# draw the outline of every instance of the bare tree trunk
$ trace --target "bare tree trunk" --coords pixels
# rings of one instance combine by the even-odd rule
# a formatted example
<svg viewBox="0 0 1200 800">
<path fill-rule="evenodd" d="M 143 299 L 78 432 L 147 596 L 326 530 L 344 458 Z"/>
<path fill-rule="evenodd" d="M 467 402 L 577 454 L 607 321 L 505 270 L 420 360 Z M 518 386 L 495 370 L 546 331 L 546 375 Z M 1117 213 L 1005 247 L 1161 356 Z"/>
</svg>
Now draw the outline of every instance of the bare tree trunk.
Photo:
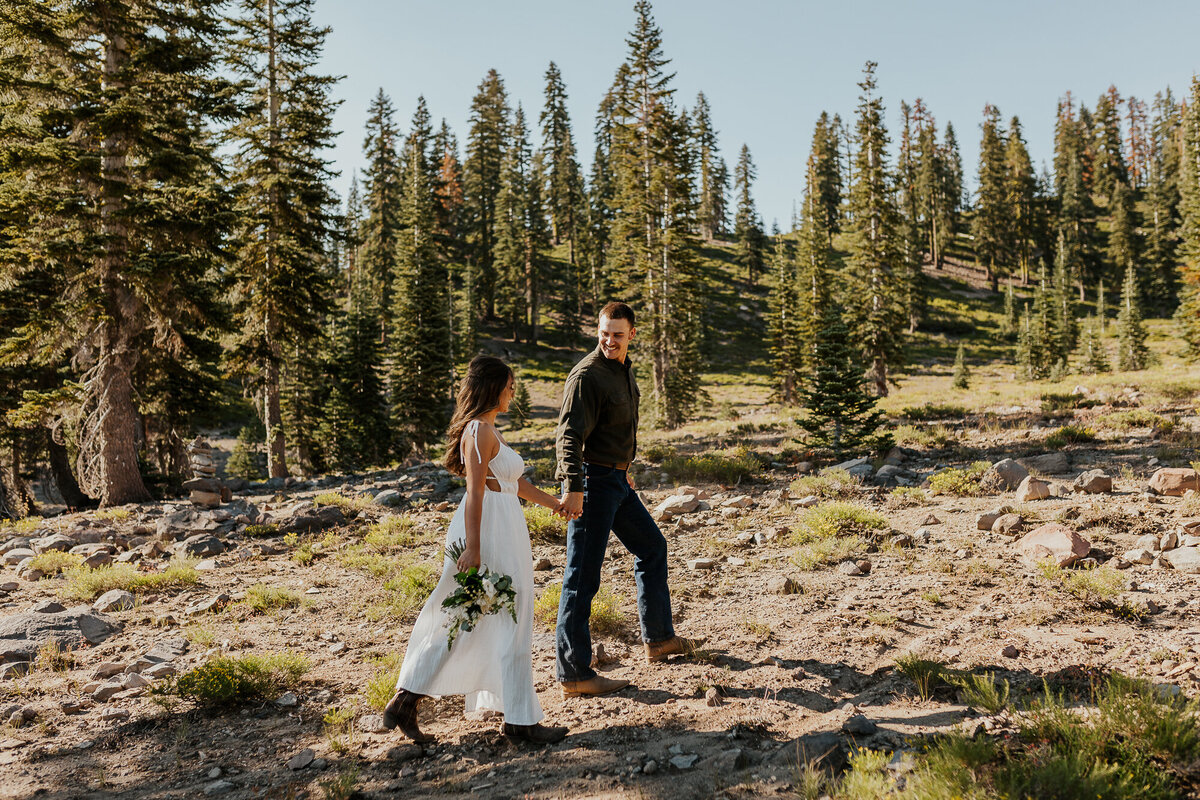
<svg viewBox="0 0 1200 800">
<path fill-rule="evenodd" d="M 94 381 L 95 389 L 98 393 L 96 415 L 98 429 L 101 505 L 108 506 L 145 502 L 151 499 L 140 474 L 137 456 L 136 437 L 137 420 L 134 405 L 132 379 L 132 358 L 124 345 L 108 341 L 101 347 L 100 364 Z"/>
<path fill-rule="evenodd" d="M 268 463 L 268 474 L 270 478 L 288 477 L 285 437 L 282 421 L 280 400 L 278 360 L 268 357 L 262 392 L 262 416 L 266 431 L 266 439 Z"/>
<path fill-rule="evenodd" d="M 71 468 L 69 454 L 65 446 L 56 440 L 52 431 L 48 431 L 46 437 L 51 471 L 56 485 L 65 505 L 72 510 L 77 510 L 87 507 L 93 507 L 97 504 L 94 499 L 86 495 L 81 489 Z"/>
<path fill-rule="evenodd" d="M 881 357 L 876 356 L 873 360 L 869 378 L 873 380 L 878 397 L 884 397 L 888 396 L 887 372 L 887 365 L 886 360 Z"/>
</svg>

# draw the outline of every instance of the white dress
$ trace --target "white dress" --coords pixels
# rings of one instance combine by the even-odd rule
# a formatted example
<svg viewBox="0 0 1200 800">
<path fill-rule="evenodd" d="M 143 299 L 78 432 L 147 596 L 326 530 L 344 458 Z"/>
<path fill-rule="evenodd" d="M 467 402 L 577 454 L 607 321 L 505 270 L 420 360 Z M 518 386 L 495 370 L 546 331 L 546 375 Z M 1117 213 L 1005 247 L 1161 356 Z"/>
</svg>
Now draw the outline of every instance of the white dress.
<svg viewBox="0 0 1200 800">
<path fill-rule="evenodd" d="M 518 725 L 536 725 L 544 716 L 534 688 L 531 653 L 534 602 L 532 556 L 528 530 L 517 493 L 517 483 L 524 470 L 524 460 L 501 440 L 498 452 L 488 466 L 502 491 L 485 490 L 482 507 L 480 538 L 481 563 L 490 570 L 511 576 L 516 594 L 517 623 L 505 612 L 484 616 L 472 632 L 461 631 L 449 651 L 442 601 L 458 588 L 454 580 L 457 569 L 455 562 L 445 559 L 440 580 L 426 602 L 414 626 L 396 687 L 422 695 L 438 696 L 462 694 L 466 696 L 466 711 L 493 710 L 502 712 L 507 723 Z M 452 517 L 445 543 L 465 542 L 465 497 Z M 463 434 L 476 440 L 475 455 L 478 461 L 478 421 L 471 421 Z"/>
</svg>

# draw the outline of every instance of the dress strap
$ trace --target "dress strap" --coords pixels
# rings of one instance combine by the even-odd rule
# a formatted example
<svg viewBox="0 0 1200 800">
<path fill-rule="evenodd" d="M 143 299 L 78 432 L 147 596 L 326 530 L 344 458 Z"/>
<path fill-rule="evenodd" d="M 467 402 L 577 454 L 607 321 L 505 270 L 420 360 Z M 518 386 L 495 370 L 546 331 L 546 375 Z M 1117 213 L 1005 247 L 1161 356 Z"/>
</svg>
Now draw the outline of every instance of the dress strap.
<svg viewBox="0 0 1200 800">
<path fill-rule="evenodd" d="M 472 437 L 477 458 L 478 463 L 482 464 L 483 462 L 478 443 L 478 435 L 480 420 L 472 420 L 467 423 L 463 433 L 464 436 L 469 433 Z M 465 453 L 462 449 L 463 441 L 460 437 L 460 456 L 464 461 L 466 460 Z"/>
</svg>

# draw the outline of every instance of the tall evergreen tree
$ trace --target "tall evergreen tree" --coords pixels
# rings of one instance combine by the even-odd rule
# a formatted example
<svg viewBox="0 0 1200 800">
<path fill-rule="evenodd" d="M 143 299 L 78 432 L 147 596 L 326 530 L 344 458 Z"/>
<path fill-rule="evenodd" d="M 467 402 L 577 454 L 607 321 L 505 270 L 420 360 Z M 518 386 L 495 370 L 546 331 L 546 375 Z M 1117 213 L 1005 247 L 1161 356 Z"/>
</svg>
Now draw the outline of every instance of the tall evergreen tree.
<svg viewBox="0 0 1200 800">
<path fill-rule="evenodd" d="M 964 180 L 964 171 L 961 153 L 953 124 L 948 122 L 944 131 L 942 150 L 945 167 L 945 189 L 949 210 L 949 217 L 952 227 L 957 221 L 957 214 L 964 206 L 964 199 L 966 191 Z M 953 229 L 948 229 L 947 234 L 948 240 L 953 237 L 954 233 Z"/>
<path fill-rule="evenodd" d="M 482 81 L 472 102 L 467 145 L 467 156 L 464 166 L 464 189 L 467 214 L 467 236 L 471 249 L 471 262 L 474 274 L 472 283 L 477 289 L 477 310 L 489 319 L 495 318 L 498 274 L 494 261 L 496 210 L 496 202 L 501 190 L 502 161 L 507 140 L 511 127 L 510 110 L 503 82 L 496 70 L 491 69 Z"/>
<path fill-rule="evenodd" d="M 312 0 L 243 0 L 230 53 L 231 67 L 245 80 L 244 115 L 228 132 L 236 151 L 233 159 L 238 219 L 234 298 L 239 336 L 230 361 L 255 390 L 256 406 L 266 430 L 268 477 L 288 475 L 281 401 L 281 369 L 293 342 L 309 340 L 319 334 L 322 314 L 330 309 L 329 245 L 336 226 L 328 180 L 334 175 L 323 152 L 333 145 L 332 113 L 336 106 L 328 97 L 337 79 L 315 73 L 328 30 L 312 25 Z"/>
<path fill-rule="evenodd" d="M 737 260 L 739 264 L 745 268 L 748 282 L 754 283 L 762 270 L 766 245 L 765 236 L 753 199 L 751 188 L 757 174 L 748 146 L 742 145 L 734 175 L 734 188 L 737 199 L 734 234 L 738 242 Z"/>
<path fill-rule="evenodd" d="M 1095 318 L 1089 316 L 1084 325 L 1080 348 L 1080 368 L 1086 374 L 1097 374 L 1112 371 L 1107 351 L 1103 344 L 1100 327 Z"/>
<path fill-rule="evenodd" d="M 1008 239 L 1011 255 L 1019 272 L 1022 284 L 1027 284 L 1030 276 L 1036 232 L 1036 180 L 1019 119 L 1014 115 L 1009 124 L 1005 153 L 1005 199 L 1010 221 L 1010 227 Z"/>
<path fill-rule="evenodd" d="M 370 294 L 378 299 L 378 310 L 386 334 L 386 321 L 391 309 L 391 292 L 395 281 L 397 244 L 401 226 L 400 217 L 401 175 L 398 152 L 402 145 L 400 131 L 395 122 L 395 110 L 389 98 L 381 88 L 369 104 L 363 150 L 367 162 L 363 187 L 365 218 L 362 228 L 361 268 L 369 277 Z"/>
<path fill-rule="evenodd" d="M 152 347 L 176 364 L 187 362 L 189 341 L 212 312 L 221 245 L 230 222 L 208 123 L 231 118 L 229 82 L 218 74 L 217 41 L 222 34 L 219 3 L 214 0 L 131 1 L 80 8 L 65 2 L 5 4 L 0 10 L 0 37 L 6 57 L 0 65 L 0 113 L 5 125 L 0 152 L 0 285 L 34 291 L 22 300 L 39 312 L 1 334 L 0 359 L 55 368 L 70 353 L 74 380 L 82 384 L 82 406 L 77 406 L 79 479 L 83 489 L 110 506 L 149 498 L 138 464 L 139 413 L 137 377 L 143 354 Z"/>
<path fill-rule="evenodd" d="M 419 455 L 424 455 L 429 444 L 438 440 L 444 431 L 450 397 L 453 360 L 449 344 L 451 336 L 447 297 L 448 283 L 446 267 L 436 250 L 435 187 L 430 184 L 429 170 L 425 168 L 429 145 L 417 129 L 405 142 L 402 169 L 404 180 L 401 209 L 402 229 L 398 240 L 396 284 L 393 289 L 392 333 L 389 342 L 393 429 L 399 434 L 398 451 L 403 456 L 411 445 Z"/>
<path fill-rule="evenodd" d="M 1145 369 L 1151 363 L 1152 355 L 1146 344 L 1147 334 L 1142 318 L 1140 293 L 1135 268 L 1130 264 L 1126 269 L 1122 288 L 1121 305 L 1116 324 L 1118 341 L 1117 360 L 1118 368 L 1123 371 L 1133 371 Z"/>
<path fill-rule="evenodd" d="M 1110 86 L 1098 100 L 1093 117 L 1094 128 L 1093 133 L 1094 151 L 1092 189 L 1098 195 L 1104 198 L 1111 198 L 1118 184 L 1128 184 L 1129 178 L 1124 158 L 1121 125 L 1121 109 L 1122 101 L 1115 86 Z"/>
<path fill-rule="evenodd" d="M 697 153 L 697 181 L 698 197 L 697 220 L 701 236 L 709 242 L 724 234 L 726 225 L 726 204 L 727 176 L 722 175 L 723 165 L 719 156 L 718 135 L 711 118 L 711 110 L 704 92 L 699 92 L 692 113 L 692 127 Z"/>
<path fill-rule="evenodd" d="M 1127 267 L 1139 262 L 1140 247 L 1137 235 L 1133 192 L 1124 182 L 1117 182 L 1114 186 L 1109 204 L 1111 220 L 1108 241 L 1107 253 L 1108 259 L 1116 270 L 1123 274 Z"/>
<path fill-rule="evenodd" d="M 1011 256 L 1011 234 L 1013 227 L 1013 212 L 1007 198 L 1006 183 L 1005 135 L 1000 123 L 1000 111 L 989 104 L 984 109 L 978 178 L 979 186 L 973 228 L 976 260 L 984 269 L 994 291 L 998 289 L 999 274 L 1002 265 L 1008 263 Z"/>
<path fill-rule="evenodd" d="M 839 155 L 837 126 L 829 117 L 828 113 L 823 111 L 818 119 L 813 134 L 810 152 L 811 165 L 810 172 L 814 186 L 810 191 L 812 198 L 806 201 L 806 206 L 813 205 L 822 218 L 819 223 L 828 233 L 832 245 L 832 235 L 840 231 L 842 198 L 844 186 Z"/>
<path fill-rule="evenodd" d="M 887 396 L 889 368 L 900 363 L 902 355 L 902 328 L 905 321 L 902 266 L 900 262 L 899 221 L 892 197 L 887 160 L 888 135 L 884 125 L 882 100 L 876 95 L 875 62 L 866 62 L 857 115 L 857 148 L 850 191 L 850 256 L 847 275 L 847 296 L 856 299 L 849 311 L 854 340 L 861 346 L 877 395 Z"/>
<path fill-rule="evenodd" d="M 1179 209 L 1181 220 L 1179 253 L 1182 259 L 1180 270 L 1180 302 L 1175 315 L 1182 337 L 1187 343 L 1189 356 L 1193 359 L 1200 358 L 1200 78 L 1193 76 L 1189 101 L 1181 122 L 1182 152 L 1179 177 L 1180 199 Z"/>
<path fill-rule="evenodd" d="M 1179 226 L 1180 118 L 1178 105 L 1169 89 L 1155 96 L 1147 141 L 1148 151 L 1146 160 L 1145 191 L 1146 211 L 1142 222 L 1145 230 L 1144 255 L 1147 277 L 1144 288 L 1150 303 L 1159 313 L 1171 312 L 1177 301 L 1178 278 L 1176 253 Z"/>
<path fill-rule="evenodd" d="M 607 274 L 619 294 L 646 306 L 649 326 L 648 357 L 652 368 L 654 409 L 665 425 L 675 427 L 688 418 L 699 399 L 698 346 L 703 327 L 700 312 L 702 294 L 696 262 L 696 243 L 689 233 L 695 229 L 689 124 L 672 110 L 672 75 L 663 71 L 669 61 L 662 52 L 662 37 L 647 0 L 635 4 L 636 23 L 629 37 L 624 84 L 612 114 L 618 123 L 613 126 L 609 159 L 614 178 L 613 217 L 606 256 Z"/>
<path fill-rule="evenodd" d="M 518 106 L 514 118 L 509 146 L 506 150 L 502 171 L 502 188 L 497 200 L 495 262 L 497 270 L 498 302 L 502 317 L 511 323 L 514 337 L 536 342 L 538 306 L 545 270 L 545 251 L 548 246 L 538 176 L 533 169 L 529 138 L 522 109 Z"/>
<path fill-rule="evenodd" d="M 542 133 L 542 156 L 546 178 L 545 203 L 550 222 L 551 243 L 556 245 L 565 240 L 568 246 L 568 269 L 563 270 L 553 295 L 558 298 L 557 307 L 560 328 L 573 337 L 578 334 L 582 317 L 582 297 L 581 252 L 587 215 L 585 188 L 577 157 L 570 121 L 566 108 L 566 90 L 557 66 L 551 61 L 546 74 L 545 105 L 540 117 Z"/>
<path fill-rule="evenodd" d="M 952 240 L 954 232 L 953 218 L 960 192 L 959 188 L 951 185 L 951 166 L 945 149 L 938 144 L 935 120 L 919 98 L 914 105 L 914 124 L 917 130 L 916 153 L 916 183 L 915 190 L 919 224 L 922 230 L 923 248 L 928 254 L 935 269 L 940 269 L 944 261 L 946 248 Z"/>
<path fill-rule="evenodd" d="M 924 297 L 922 265 L 923 259 L 923 242 L 921 212 L 918 185 L 917 127 L 912 107 L 901 102 L 902 125 L 897 167 L 895 179 L 900 215 L 900 251 L 904 286 L 903 291 L 905 312 L 908 320 L 908 333 L 914 333 L 924 312 Z"/>
</svg>

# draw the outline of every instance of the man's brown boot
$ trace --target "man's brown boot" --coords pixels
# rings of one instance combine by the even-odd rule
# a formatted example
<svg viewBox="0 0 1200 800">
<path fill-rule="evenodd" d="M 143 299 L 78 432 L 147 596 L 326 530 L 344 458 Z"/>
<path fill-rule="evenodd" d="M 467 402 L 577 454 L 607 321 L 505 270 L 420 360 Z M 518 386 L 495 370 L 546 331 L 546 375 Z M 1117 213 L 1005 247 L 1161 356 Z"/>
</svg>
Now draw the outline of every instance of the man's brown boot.
<svg viewBox="0 0 1200 800">
<path fill-rule="evenodd" d="M 652 662 L 659 662 L 667 660 L 671 655 L 692 655 L 708 638 L 699 638 L 691 639 L 675 636 L 670 639 L 657 642 L 646 642 L 645 646 L 647 661 Z"/>
<path fill-rule="evenodd" d="M 599 696 L 614 693 L 629 686 L 630 681 L 621 679 L 612 679 L 597 675 L 590 679 L 581 681 L 567 681 L 561 682 L 562 693 L 564 698 L 587 696 Z"/>
</svg>

